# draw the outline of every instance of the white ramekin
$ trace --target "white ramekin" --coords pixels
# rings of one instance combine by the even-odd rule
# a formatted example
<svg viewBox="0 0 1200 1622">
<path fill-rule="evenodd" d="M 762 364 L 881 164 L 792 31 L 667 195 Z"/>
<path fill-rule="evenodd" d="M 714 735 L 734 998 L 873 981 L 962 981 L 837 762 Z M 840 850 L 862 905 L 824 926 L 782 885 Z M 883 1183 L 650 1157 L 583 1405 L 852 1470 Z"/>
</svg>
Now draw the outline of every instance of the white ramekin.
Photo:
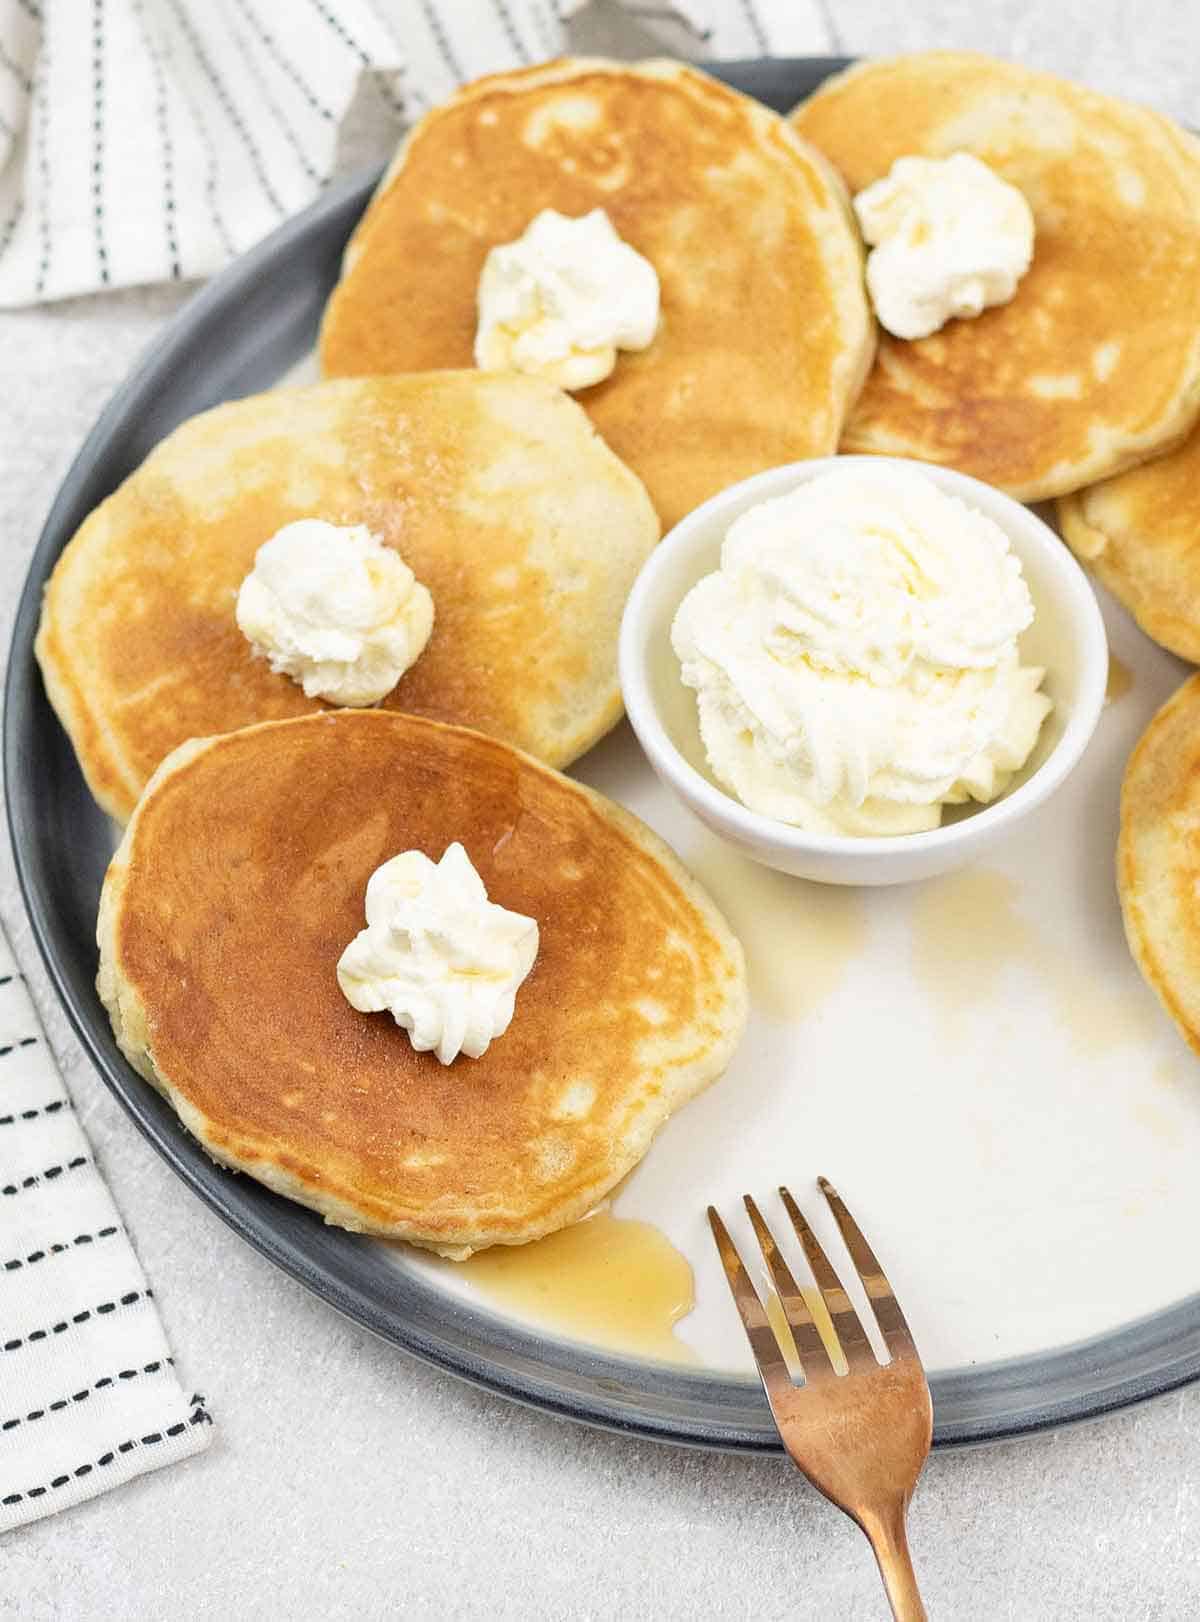
<svg viewBox="0 0 1200 1622">
<path fill-rule="evenodd" d="M 835 467 L 895 465 L 894 458 L 838 456 L 775 468 L 728 488 L 689 514 L 662 540 L 640 572 L 624 612 L 619 645 L 620 678 L 628 717 L 655 772 L 709 828 L 757 861 L 791 874 L 830 883 L 876 885 L 920 880 L 969 863 L 1050 797 L 1078 762 L 1100 716 L 1107 682 L 1108 650 L 1102 618 L 1089 582 L 1063 542 L 1028 508 L 979 480 L 932 464 L 906 463 L 1000 524 L 1020 561 L 1036 607 L 1035 623 L 1021 640 L 1022 661 L 1046 666 L 1045 690 L 1055 703 L 1031 760 L 1001 797 L 929 831 L 888 837 L 815 835 L 750 810 L 717 785 L 708 773 L 698 733 L 694 692 L 684 687 L 670 640 L 670 626 L 682 598 L 697 580 L 718 566 L 721 543 L 733 520 L 753 505 L 785 493 Z"/>
</svg>

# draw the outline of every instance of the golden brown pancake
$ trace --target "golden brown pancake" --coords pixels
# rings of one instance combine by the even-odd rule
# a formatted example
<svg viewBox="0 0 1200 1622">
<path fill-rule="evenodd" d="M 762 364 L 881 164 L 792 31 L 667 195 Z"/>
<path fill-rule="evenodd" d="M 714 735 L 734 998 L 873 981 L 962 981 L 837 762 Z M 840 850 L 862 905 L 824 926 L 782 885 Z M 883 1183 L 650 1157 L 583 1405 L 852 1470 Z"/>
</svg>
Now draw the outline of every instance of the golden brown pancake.
<svg viewBox="0 0 1200 1622">
<path fill-rule="evenodd" d="M 1063 494 L 1138 463 L 1182 439 L 1200 411 L 1200 168 L 1195 141 L 1164 116 L 1029 69 L 971 53 L 935 51 L 863 63 L 830 80 L 790 116 L 795 127 L 832 159 L 854 194 L 884 175 L 899 156 L 974 153 L 1025 194 L 1035 216 L 1034 260 L 1011 301 L 970 320 L 953 320 L 930 338 L 909 342 L 882 333 L 876 364 L 847 427 L 841 449 L 911 456 L 959 468 L 1026 500 Z"/>
<path fill-rule="evenodd" d="M 1194 663 L 1200 663 L 1200 431 L 1195 430 L 1175 451 L 1059 500 L 1057 510 L 1060 530 L 1078 557 L 1133 615 L 1144 631 L 1164 648 Z"/>
<path fill-rule="evenodd" d="M 342 278 L 326 309 L 319 352 L 326 376 L 472 365 L 479 276 L 489 249 L 520 237 L 535 214 L 548 207 L 573 217 L 603 207 L 621 237 L 649 259 L 661 279 L 662 315 L 657 337 L 645 352 L 620 354 L 614 374 L 577 396 L 609 445 L 644 480 L 665 527 L 726 485 L 773 465 L 832 452 L 870 362 L 875 337 L 862 285 L 862 252 L 841 185 L 828 163 L 765 107 L 678 63 L 566 60 L 478 80 L 425 117 L 408 136 L 347 247 Z"/>
<path fill-rule="evenodd" d="M 62 554 L 47 587 L 37 648 L 48 694 L 75 747 L 89 786 L 104 809 L 124 821 L 158 761 L 183 740 L 325 708 L 255 655 L 235 622 L 235 597 L 260 545 L 284 524 L 304 516 L 367 526 L 402 555 L 434 597 L 435 626 L 426 649 L 383 702 L 383 706 L 474 726 L 564 766 L 611 728 L 623 713 L 615 664 L 618 623 L 632 581 L 658 537 L 658 523 L 642 485 L 601 442 L 581 409 L 558 389 L 530 378 L 474 372 L 331 382 L 252 397 L 209 411 L 178 428 L 84 523 Z"/>
<path fill-rule="evenodd" d="M 1200 674 L 1190 678 L 1157 713 L 1130 758 L 1123 782 L 1117 864 L 1118 887 L 1128 941 L 1137 965 L 1190 1045 L 1200 1051 L 1200 858 Z"/>
<path fill-rule="evenodd" d="M 669 1114 L 722 1072 L 745 1023 L 743 952 L 711 902 L 662 841 L 622 808 L 503 744 L 471 731 L 384 711 L 345 711 L 258 726 L 180 747 L 159 768 L 138 805 L 104 883 L 99 916 L 100 990 L 124 1054 L 168 1099 L 211 1155 L 351 1229 L 403 1238 L 459 1258 L 485 1245 L 531 1241 L 584 1215 L 642 1157 Z M 334 971 L 341 951 L 362 927 L 366 880 L 385 859 L 413 847 L 437 859 L 451 841 L 461 839 L 494 901 L 537 920 L 541 946 L 508 1030 L 480 1057 L 442 1066 L 432 1053 L 417 1053 L 389 1014 L 358 1014 L 343 997 Z"/>
</svg>

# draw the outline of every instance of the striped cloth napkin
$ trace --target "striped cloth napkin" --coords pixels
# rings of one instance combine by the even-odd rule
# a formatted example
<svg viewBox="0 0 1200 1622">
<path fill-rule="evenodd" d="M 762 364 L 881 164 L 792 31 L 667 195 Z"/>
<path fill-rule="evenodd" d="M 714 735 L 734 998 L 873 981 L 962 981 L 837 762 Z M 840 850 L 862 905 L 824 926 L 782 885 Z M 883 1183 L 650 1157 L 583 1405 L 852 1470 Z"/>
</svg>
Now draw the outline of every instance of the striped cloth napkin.
<svg viewBox="0 0 1200 1622">
<path fill-rule="evenodd" d="M 181 1385 L 150 1288 L 58 1074 L 6 939 L 0 932 L 0 1532 L 37 1519 L 207 1447 L 212 1431 L 203 1398 Z"/>
<path fill-rule="evenodd" d="M 787 55 L 829 48 L 820 0 L 619 0 L 549 0 L 266 0 L 0 0 L 0 306 L 16 306 L 100 289 L 208 275 L 314 199 L 339 164 L 339 135 L 358 91 L 377 116 L 375 157 L 383 157 L 403 126 L 466 79 L 577 49 L 575 33 L 593 12 L 616 14 L 601 35 L 629 51 L 662 50 L 691 57 Z"/>
</svg>

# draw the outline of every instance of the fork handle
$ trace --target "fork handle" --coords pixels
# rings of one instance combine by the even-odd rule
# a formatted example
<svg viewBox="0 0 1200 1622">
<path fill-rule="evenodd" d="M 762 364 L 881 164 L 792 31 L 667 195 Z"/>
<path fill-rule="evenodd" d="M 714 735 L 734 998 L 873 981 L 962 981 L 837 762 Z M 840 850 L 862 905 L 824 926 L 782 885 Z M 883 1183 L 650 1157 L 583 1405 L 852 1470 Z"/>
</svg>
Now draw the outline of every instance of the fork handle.
<svg viewBox="0 0 1200 1622">
<path fill-rule="evenodd" d="M 908 1547 L 905 1518 L 906 1504 L 900 1501 L 880 1513 L 862 1515 L 860 1523 L 873 1548 L 895 1622 L 927 1622 L 927 1614 L 919 1593 Z"/>
</svg>

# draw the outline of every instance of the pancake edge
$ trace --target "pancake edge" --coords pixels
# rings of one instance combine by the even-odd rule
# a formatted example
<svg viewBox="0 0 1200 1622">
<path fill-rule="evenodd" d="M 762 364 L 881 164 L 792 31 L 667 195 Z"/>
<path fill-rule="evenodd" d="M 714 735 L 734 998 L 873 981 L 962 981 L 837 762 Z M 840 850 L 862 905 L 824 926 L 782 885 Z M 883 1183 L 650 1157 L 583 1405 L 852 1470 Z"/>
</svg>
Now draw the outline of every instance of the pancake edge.
<svg viewBox="0 0 1200 1622">
<path fill-rule="evenodd" d="M 163 1096 L 208 1156 L 225 1169 L 245 1173 L 271 1190 L 322 1215 L 327 1224 L 382 1238 L 400 1239 L 456 1262 L 495 1244 L 523 1245 L 583 1219 L 645 1157 L 655 1136 L 675 1111 L 722 1075 L 745 1031 L 749 1002 L 744 949 L 712 899 L 664 840 L 624 807 L 518 749 L 472 729 L 410 716 L 401 719 L 425 727 L 466 735 L 519 758 L 522 764 L 548 774 L 578 793 L 662 867 L 698 913 L 731 969 L 722 1016 L 727 1029 L 701 1062 L 687 1067 L 657 1109 L 641 1111 L 641 1126 L 625 1153 L 602 1175 L 563 1204 L 552 1221 L 514 1238 L 490 1237 L 478 1231 L 436 1232 L 413 1223 L 372 1223 L 352 1202 L 330 1192 L 314 1193 L 304 1179 L 260 1159 L 248 1162 L 211 1141 L 207 1119 L 154 1060 L 150 1045 L 148 1012 L 134 986 L 120 973 L 118 940 L 121 905 L 142 809 L 166 780 L 224 740 L 260 730 L 310 724 L 314 716 L 301 716 L 185 742 L 164 759 L 150 778 L 104 876 L 96 925 L 99 962 L 96 985 L 119 1048 L 134 1070 Z M 393 718 L 400 712 L 360 711 L 354 714 Z"/>
<path fill-rule="evenodd" d="M 1162 832 L 1161 795 L 1149 792 L 1163 777 L 1156 752 L 1163 734 L 1169 737 L 1180 724 L 1195 736 L 1200 728 L 1188 728 L 1186 712 L 1200 706 L 1200 672 L 1189 677 L 1154 715 L 1131 754 L 1122 780 L 1119 830 L 1116 853 L 1116 879 L 1125 936 L 1138 970 L 1190 1048 L 1200 1055 L 1200 937 L 1183 956 L 1184 964 L 1173 968 L 1160 949 L 1161 932 L 1148 925 L 1147 902 L 1152 906 L 1160 887 L 1172 878 L 1172 867 L 1157 862 L 1146 842 L 1157 829 Z"/>
<path fill-rule="evenodd" d="M 83 698 L 83 684 L 74 680 L 72 662 L 60 650 L 60 638 L 53 624 L 52 597 L 55 580 L 53 570 L 44 587 L 38 627 L 34 642 L 34 653 L 49 703 L 68 740 L 86 786 L 102 812 L 123 827 L 137 798 L 136 782 L 123 769 L 117 751 Z M 86 745 L 86 756 L 77 739 Z"/>
<path fill-rule="evenodd" d="M 1028 503 L 1069 496 L 1177 449 L 1200 421 L 1200 329 L 1191 343 L 1191 385 L 1180 390 L 1176 406 L 1161 427 L 1138 435 L 1122 435 L 1120 451 L 1094 451 L 1090 457 L 1063 470 L 1060 464 L 1036 480 L 995 486 L 1017 500 Z M 1148 123 L 1196 168 L 1200 189 L 1200 140 L 1175 120 L 1150 105 L 1094 89 L 1060 75 L 986 52 L 967 50 L 929 49 L 861 59 L 828 78 L 784 116 L 790 128 L 802 110 L 829 94 L 835 94 L 851 82 L 908 63 L 937 61 L 949 67 L 957 64 L 1006 68 L 1036 79 L 1066 85 L 1100 101 L 1115 101 Z M 839 451 L 932 460 L 927 448 L 882 432 L 854 432 L 852 427 L 839 446 Z"/>
<path fill-rule="evenodd" d="M 1128 574 L 1115 560 L 1121 549 L 1120 539 L 1088 516 L 1085 508 L 1089 487 L 1056 500 L 1056 512 L 1061 534 L 1075 555 L 1107 590 L 1122 604 L 1149 638 L 1167 651 L 1193 664 L 1200 664 L 1200 625 L 1193 617 L 1164 612 L 1161 605 L 1148 601 L 1130 585 Z"/>
<path fill-rule="evenodd" d="M 601 57 L 565 56 L 527 67 L 484 75 L 457 88 L 450 97 L 423 115 L 403 137 L 343 250 L 338 286 L 349 274 L 361 255 L 370 232 L 372 212 L 403 168 L 411 145 L 439 116 L 499 90 L 518 95 L 523 91 L 566 82 L 589 73 L 605 73 L 687 85 L 708 95 L 716 94 L 750 108 L 755 129 L 781 136 L 785 145 L 817 171 L 847 227 L 848 262 L 830 273 L 839 325 L 844 331 L 841 355 L 835 371 L 843 427 L 870 374 L 878 343 L 878 329 L 864 283 L 865 257 L 848 190 L 835 164 L 783 116 L 692 64 L 661 56 L 630 62 Z M 323 374 L 324 329 L 339 289 L 336 285 L 323 313 L 316 347 Z M 828 237 L 821 234 L 821 254 L 828 264 L 831 247 Z"/>
<path fill-rule="evenodd" d="M 89 547 L 104 546 L 104 530 L 99 541 L 92 539 L 110 502 L 131 482 L 141 477 L 156 458 L 196 424 L 260 398 L 274 398 L 284 391 L 272 389 L 219 402 L 181 422 L 151 448 L 142 461 L 81 520 L 61 549 L 44 586 L 34 649 L 47 697 L 69 741 L 85 783 L 102 811 L 123 828 L 145 787 L 120 745 L 120 736 L 102 710 L 89 703 L 89 684 L 59 626 L 58 600 L 65 587 L 76 550 L 85 558 Z M 631 508 L 639 507 L 638 519 L 647 539 L 638 564 L 639 571 L 662 536 L 661 521 L 642 480 L 608 445 L 582 406 L 572 396 L 541 379 L 514 373 L 503 375 L 514 387 L 539 391 L 576 415 L 578 426 L 585 431 L 588 445 L 604 462 L 605 474 L 624 486 Z M 598 698 L 587 724 L 579 724 L 573 733 L 548 740 L 544 763 L 562 771 L 586 754 L 620 722 L 625 712 L 616 664 L 614 639 L 612 681 L 602 702 Z M 471 368 L 445 368 L 416 373 L 388 374 L 423 384 L 454 378 L 475 381 L 500 377 Z M 361 388 L 374 381 L 368 376 L 341 376 L 293 386 L 288 393 Z M 310 714 L 338 713 L 339 706 L 320 703 Z"/>
</svg>

